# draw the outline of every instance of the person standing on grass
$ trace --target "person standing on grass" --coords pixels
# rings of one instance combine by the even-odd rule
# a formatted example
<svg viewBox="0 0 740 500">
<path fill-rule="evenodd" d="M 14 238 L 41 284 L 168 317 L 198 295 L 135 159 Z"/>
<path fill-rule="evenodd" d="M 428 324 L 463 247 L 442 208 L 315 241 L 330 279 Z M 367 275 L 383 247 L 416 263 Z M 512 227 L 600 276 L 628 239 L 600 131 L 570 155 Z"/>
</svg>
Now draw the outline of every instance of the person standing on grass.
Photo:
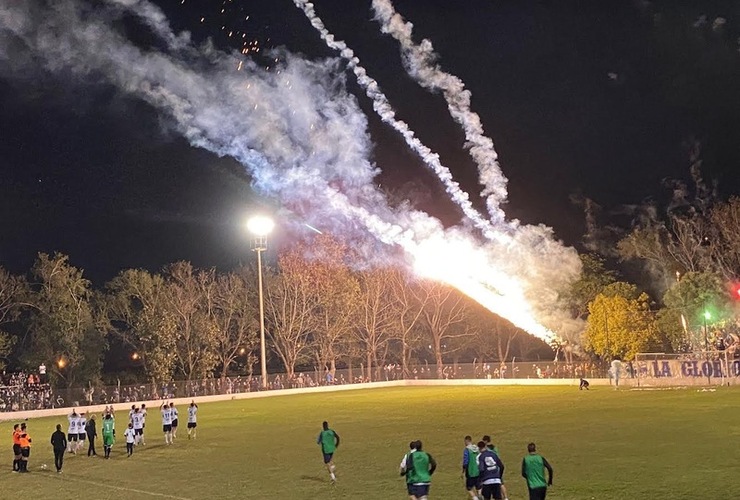
<svg viewBox="0 0 740 500">
<path fill-rule="evenodd" d="M 161 418 L 162 416 L 163 431 L 165 439 L 165 444 L 172 444 L 172 414 L 169 405 L 164 402 L 160 406 Z"/>
<path fill-rule="evenodd" d="M 406 456 L 406 465 L 405 469 L 401 471 L 401 475 L 406 476 L 407 490 L 410 500 L 427 500 L 430 491 L 431 478 L 435 471 L 437 466 L 436 462 L 432 456 L 423 450 L 423 446 L 422 441 L 418 440 L 414 442 L 413 450 Z"/>
<path fill-rule="evenodd" d="M 465 446 L 463 451 L 462 472 L 461 477 L 465 478 L 465 486 L 472 500 L 478 500 L 478 491 L 479 471 L 477 458 L 480 453 L 479 447 L 472 443 L 472 436 L 465 436 L 464 441 Z"/>
<path fill-rule="evenodd" d="M 523 458 L 522 465 L 522 475 L 525 479 L 528 487 L 530 500 L 545 500 L 548 486 L 552 486 L 553 476 L 553 469 L 544 457 L 537 453 L 535 443 L 529 443 L 527 447 L 529 453 Z M 548 472 L 548 478 L 545 482 L 545 468 Z"/>
<path fill-rule="evenodd" d="M 61 474 L 62 470 L 64 456 L 67 446 L 67 440 L 60 423 L 56 425 L 56 431 L 51 436 L 50 442 L 53 448 L 55 464 L 56 472 Z"/>
<path fill-rule="evenodd" d="M 79 416 L 73 408 L 72 413 L 68 417 L 68 433 L 67 437 L 68 447 L 68 451 L 72 453 L 76 453 L 76 448 L 78 437 L 78 428 Z"/>
<path fill-rule="evenodd" d="M 21 459 L 19 472 L 26 473 L 28 472 L 28 461 L 30 457 L 30 452 L 31 444 L 32 440 L 30 436 L 27 432 L 27 428 L 25 423 L 21 423 L 20 434 Z"/>
<path fill-rule="evenodd" d="M 139 408 L 136 408 L 135 412 L 131 415 L 131 423 L 132 423 L 135 435 L 135 444 L 141 444 L 143 436 L 143 416 Z"/>
<path fill-rule="evenodd" d="M 145 445 L 145 429 L 146 419 L 147 413 L 146 404 L 142 403 L 140 410 L 140 412 L 142 416 L 142 425 L 141 429 L 142 431 L 140 437 L 140 444 Z"/>
<path fill-rule="evenodd" d="M 136 438 L 136 436 L 133 425 L 130 421 L 124 433 L 126 441 L 127 453 L 127 457 L 129 457 L 133 454 L 134 450 L 134 446 Z"/>
<path fill-rule="evenodd" d="M 95 440 L 97 436 L 96 423 L 95 415 L 91 415 L 90 420 L 88 420 L 85 429 L 87 435 L 88 441 L 88 457 L 93 456 L 97 456 L 95 448 Z"/>
<path fill-rule="evenodd" d="M 615 384 L 615 389 L 619 389 L 619 383 L 621 372 L 621 366 L 622 364 L 620 358 L 615 358 L 611 363 L 610 373 L 613 379 Z"/>
<path fill-rule="evenodd" d="M 491 435 L 483 435 L 482 441 L 486 443 L 486 448 L 492 451 L 499 457 L 500 457 L 499 449 L 492 442 Z M 501 478 L 501 493 L 504 500 L 508 500 L 508 495 L 506 487 L 503 480 L 503 472 Z"/>
<path fill-rule="evenodd" d="M 179 413 L 173 401 L 170 404 L 170 409 L 172 424 L 172 434 L 171 439 L 173 442 L 176 437 L 177 430 L 179 422 L 178 417 L 179 417 Z"/>
<path fill-rule="evenodd" d="M 115 421 L 114 417 L 112 413 L 107 413 L 103 419 L 102 430 L 104 449 L 104 456 L 106 459 L 110 459 L 111 450 L 115 440 Z"/>
<path fill-rule="evenodd" d="M 13 447 L 13 453 L 14 457 L 13 464 L 13 472 L 20 472 L 21 453 L 20 428 L 20 424 L 14 424 L 12 437 Z"/>
<path fill-rule="evenodd" d="M 192 434 L 192 439 L 196 439 L 197 423 L 197 415 L 198 407 L 192 399 L 190 406 L 188 408 L 188 420 L 187 427 L 188 439 L 191 439 L 191 432 Z"/>
<path fill-rule="evenodd" d="M 332 482 L 336 481 L 335 470 L 335 466 L 333 460 L 333 455 L 340 442 L 340 439 L 337 433 L 333 430 L 329 428 L 328 422 L 324 421 L 322 424 L 322 430 L 317 439 L 317 443 L 322 447 L 323 459 L 330 476 Z"/>
<path fill-rule="evenodd" d="M 87 421 L 85 413 L 80 413 L 79 416 L 77 430 L 78 428 L 78 438 L 76 451 L 79 451 L 84 448 L 85 441 L 86 437 L 86 427 Z"/>
<path fill-rule="evenodd" d="M 484 441 L 480 441 L 478 444 L 479 449 L 482 450 L 478 457 L 478 461 L 480 484 L 481 493 L 484 500 L 501 500 L 504 498 L 502 494 L 502 478 L 504 471 L 504 465 L 497 454 L 492 449 L 488 447 Z"/>
</svg>

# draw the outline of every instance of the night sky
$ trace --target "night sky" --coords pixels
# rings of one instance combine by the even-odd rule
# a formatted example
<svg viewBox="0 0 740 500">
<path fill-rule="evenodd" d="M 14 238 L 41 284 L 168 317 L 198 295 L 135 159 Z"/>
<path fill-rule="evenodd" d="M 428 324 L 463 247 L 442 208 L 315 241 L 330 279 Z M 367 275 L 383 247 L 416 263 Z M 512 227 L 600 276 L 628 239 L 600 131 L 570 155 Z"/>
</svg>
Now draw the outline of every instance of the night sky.
<svg viewBox="0 0 740 500">
<path fill-rule="evenodd" d="M 460 77 L 473 94 L 473 106 L 495 144 L 510 188 L 506 214 L 527 223 L 547 223 L 568 244 L 578 246 L 583 233 L 583 213 L 571 198 L 588 196 L 608 210 L 666 196 L 660 181 L 666 178 L 688 179 L 689 145 L 700 140 L 706 175 L 725 197 L 740 192 L 740 4 L 731 1 L 597 2 L 564 2 L 397 0 L 394 7 L 415 25 L 415 35 L 432 39 L 443 69 Z M 128 266 L 157 270 L 167 263 L 185 258 L 198 266 L 228 268 L 252 258 L 241 223 L 246 212 L 273 203 L 254 194 L 241 164 L 194 148 L 172 131 L 152 107 L 104 85 L 83 86 L 41 73 L 24 79 L 7 77 L 0 61 L 0 265 L 18 273 L 29 269 L 38 251 L 67 253 L 98 285 Z M 368 0 L 316 0 L 316 9 L 332 32 L 349 43 L 371 75 L 378 80 L 400 115 L 452 170 L 466 191 L 478 193 L 476 168 L 462 148 L 463 134 L 447 113 L 443 99 L 420 88 L 403 70 L 396 42 L 373 23 Z M 279 45 L 312 58 L 333 56 L 291 0 L 249 0 L 229 2 L 158 0 L 176 30 L 189 30 L 197 42 L 211 36 L 218 47 L 241 50 L 243 41 L 255 42 L 263 51 Z M 449 225 L 460 221 L 459 210 L 440 201 L 442 189 L 400 139 L 372 113 L 372 106 L 349 76 L 349 86 L 368 116 L 375 149 L 373 159 L 382 170 L 377 183 L 400 196 L 408 196 Z M 141 26 L 122 26 L 133 39 L 148 43 Z"/>
</svg>

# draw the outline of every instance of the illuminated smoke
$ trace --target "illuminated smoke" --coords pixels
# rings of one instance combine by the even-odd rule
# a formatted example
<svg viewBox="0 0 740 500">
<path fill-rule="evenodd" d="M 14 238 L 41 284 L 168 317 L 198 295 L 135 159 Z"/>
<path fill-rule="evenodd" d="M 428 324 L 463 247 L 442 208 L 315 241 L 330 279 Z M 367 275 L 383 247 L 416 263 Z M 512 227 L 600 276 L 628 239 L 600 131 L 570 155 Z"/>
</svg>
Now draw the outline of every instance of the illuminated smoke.
<svg viewBox="0 0 740 500">
<path fill-rule="evenodd" d="M 287 52 L 280 53 L 280 62 L 269 72 L 239 53 L 225 54 L 208 44 L 198 47 L 186 42 L 188 35 L 174 35 L 157 8 L 143 1 L 109 0 L 107 8 L 93 7 L 71 0 L 30 1 L 0 0 L 0 75 L 24 79 L 33 74 L 38 81 L 74 81 L 79 85 L 109 84 L 152 105 L 194 146 L 238 159 L 251 174 L 256 191 L 278 199 L 305 224 L 365 239 L 368 249 L 379 242 L 403 248 L 419 274 L 448 282 L 506 319 L 544 340 L 552 339 L 551 327 L 562 333 L 564 316 L 557 315 L 557 290 L 580 271 L 574 250 L 563 247 L 546 227 L 512 225 L 505 236 L 482 243 L 469 229 L 458 227 L 445 229 L 439 221 L 423 212 L 391 207 L 373 182 L 379 170 L 370 162 L 371 142 L 367 132 L 367 120 L 354 97 L 346 91 L 340 65 L 336 59 L 310 61 Z M 164 50 L 139 48 L 117 32 L 114 21 L 128 9 L 137 9 L 137 14 L 168 47 Z M 243 70 L 235 71 L 241 61 Z"/>
<path fill-rule="evenodd" d="M 355 75 L 358 83 L 365 91 L 367 96 L 372 100 L 374 109 L 383 121 L 388 124 L 402 136 L 407 144 L 437 176 L 454 202 L 462 209 L 464 214 L 479 228 L 488 239 L 503 240 L 506 236 L 499 230 L 494 229 L 490 222 L 475 209 L 469 199 L 469 195 L 461 189 L 448 168 L 442 165 L 437 154 L 432 151 L 420 141 L 406 123 L 395 118 L 395 112 L 386 96 L 381 90 L 378 82 L 369 76 L 365 68 L 360 65 L 360 61 L 346 43 L 335 38 L 326 28 L 323 22 L 316 13 L 313 4 L 305 0 L 294 0 L 295 5 L 301 9 L 329 48 L 337 51 L 346 61 L 349 68 Z"/>
<path fill-rule="evenodd" d="M 435 91 L 441 91 L 447 103 L 449 112 L 455 121 L 462 126 L 466 139 L 465 147 L 478 166 L 480 181 L 484 188 L 481 194 L 485 197 L 488 211 L 494 221 L 504 221 L 504 213 L 501 206 L 507 199 L 507 180 L 501 171 L 492 139 L 486 136 L 479 116 L 471 110 L 471 93 L 466 89 L 461 79 L 443 71 L 437 63 L 437 55 L 434 51 L 431 40 L 423 39 L 420 44 L 415 44 L 412 37 L 413 24 L 405 21 L 401 15 L 396 12 L 390 0 L 372 0 L 372 6 L 376 19 L 381 23 L 381 32 L 389 34 L 399 42 L 404 66 L 410 76 L 425 88 Z"/>
</svg>

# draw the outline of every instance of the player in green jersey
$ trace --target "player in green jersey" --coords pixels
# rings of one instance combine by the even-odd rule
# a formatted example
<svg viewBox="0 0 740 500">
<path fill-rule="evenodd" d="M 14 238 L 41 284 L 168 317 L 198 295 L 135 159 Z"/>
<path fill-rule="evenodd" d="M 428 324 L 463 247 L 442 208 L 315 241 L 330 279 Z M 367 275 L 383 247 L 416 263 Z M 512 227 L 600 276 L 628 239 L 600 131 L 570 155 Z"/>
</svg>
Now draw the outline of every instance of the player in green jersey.
<svg viewBox="0 0 740 500">
<path fill-rule="evenodd" d="M 407 490 L 410 500 L 427 500 L 431 482 L 431 478 L 436 469 L 437 465 L 433 457 L 422 449 L 422 442 L 418 440 L 413 443 L 412 451 L 406 456 L 405 469 L 401 471 L 401 475 L 406 477 Z"/>
<path fill-rule="evenodd" d="M 333 460 L 333 455 L 340 442 L 340 439 L 337 433 L 333 430 L 329 428 L 328 422 L 324 421 L 322 424 L 322 430 L 317 438 L 317 442 L 322 448 L 323 459 L 327 469 L 329 471 L 332 482 L 336 481 L 335 470 L 335 466 Z"/>
<path fill-rule="evenodd" d="M 477 446 L 473 444 L 471 436 L 465 436 L 464 441 L 465 447 L 463 452 L 462 471 L 462 476 L 465 480 L 465 486 L 470 495 L 471 500 L 478 500 L 478 483 L 479 479 L 478 456 L 481 453 Z"/>
<path fill-rule="evenodd" d="M 547 491 L 547 487 L 552 485 L 553 475 L 553 469 L 544 457 L 537 453 L 535 443 L 528 443 L 528 454 L 523 458 L 522 465 L 522 476 L 526 479 L 529 492 L 529 500 L 545 500 Z M 547 482 L 545 479 L 545 468 L 548 472 L 548 477 Z"/>
<path fill-rule="evenodd" d="M 113 444 L 115 440 L 115 420 L 112 413 L 106 413 L 103 422 L 102 430 L 104 450 L 104 455 L 106 459 L 110 458 L 111 449 Z"/>
</svg>

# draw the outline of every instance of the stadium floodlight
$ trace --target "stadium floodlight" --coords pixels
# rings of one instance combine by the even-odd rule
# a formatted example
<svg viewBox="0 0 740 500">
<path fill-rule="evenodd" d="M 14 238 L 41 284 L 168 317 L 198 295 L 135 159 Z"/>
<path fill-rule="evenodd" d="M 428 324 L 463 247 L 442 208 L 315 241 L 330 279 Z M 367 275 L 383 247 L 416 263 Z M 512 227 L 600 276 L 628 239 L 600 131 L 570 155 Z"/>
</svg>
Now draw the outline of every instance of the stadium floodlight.
<svg viewBox="0 0 740 500">
<path fill-rule="evenodd" d="M 263 280 L 262 273 L 262 260 L 261 253 L 267 249 L 266 238 L 272 231 L 275 225 L 274 221 L 269 217 L 262 215 L 255 215 L 250 218 L 247 223 L 248 230 L 254 235 L 253 246 L 252 250 L 257 253 L 258 265 L 259 313 L 260 311 L 260 354 L 262 382 L 262 388 L 267 390 L 268 384 L 266 358 L 266 342 L 265 337 L 264 314 Z"/>
<path fill-rule="evenodd" d="M 707 310 L 705 310 L 703 315 L 706 320 L 711 320 L 711 312 Z"/>
</svg>

